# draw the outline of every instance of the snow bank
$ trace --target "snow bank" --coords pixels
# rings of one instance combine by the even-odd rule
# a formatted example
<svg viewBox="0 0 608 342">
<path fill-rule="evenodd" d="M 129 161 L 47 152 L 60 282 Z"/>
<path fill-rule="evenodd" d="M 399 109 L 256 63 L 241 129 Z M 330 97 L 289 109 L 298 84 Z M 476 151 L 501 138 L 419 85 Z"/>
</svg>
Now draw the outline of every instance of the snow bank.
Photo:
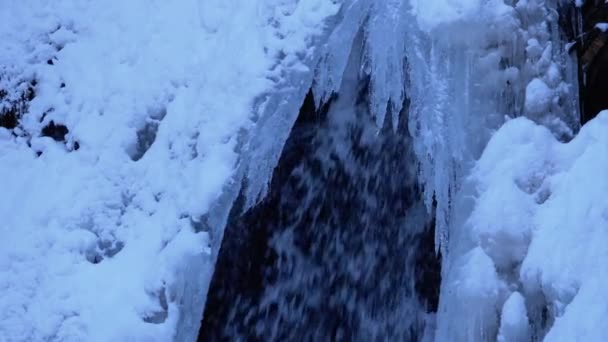
<svg viewBox="0 0 608 342">
<path fill-rule="evenodd" d="M 0 110 L 9 106 L 30 85 L 35 94 L 16 129 L 0 128 L 0 237 L 0 341 L 146 341 L 191 340 L 195 338 L 215 257 L 222 235 L 222 224 L 241 183 L 249 138 L 263 114 L 255 105 L 258 97 L 274 88 L 291 70 L 305 70 L 304 61 L 312 55 L 312 38 L 322 33 L 324 20 L 339 9 L 334 3 L 320 0 L 294 1 L 113 1 L 59 1 L 19 1 L 3 5 L 0 14 L 0 87 L 8 93 L 0 98 Z M 64 125 L 69 132 L 55 139 L 40 136 L 51 125 Z"/>
<path fill-rule="evenodd" d="M 558 142 L 548 129 L 523 118 L 510 120 L 494 135 L 474 169 L 470 180 L 474 186 L 474 209 L 466 224 L 473 251 L 481 249 L 493 264 L 474 263 L 457 261 L 449 275 L 450 288 L 459 288 L 459 282 L 472 281 L 463 275 L 496 270 L 498 276 L 488 276 L 479 282 L 495 283 L 499 278 L 501 293 L 482 302 L 470 301 L 460 309 L 486 312 L 489 303 L 496 304 L 495 313 L 500 313 L 500 330 L 499 339 L 507 341 L 524 341 L 530 333 L 547 341 L 604 341 L 608 310 L 607 293 L 604 285 L 607 280 L 602 271 L 608 263 L 608 198 L 608 181 L 600 171 L 608 169 L 608 111 L 604 111 L 580 130 L 580 134 L 567 144 Z M 493 333 L 497 327 L 492 324 L 486 324 L 484 331 Z M 467 324 L 473 331 L 479 327 Z M 528 317 L 533 323 L 528 326 Z"/>
<path fill-rule="evenodd" d="M 603 271 L 608 263 L 608 214 L 608 180 L 599 171 L 608 169 L 608 112 L 604 112 L 582 129 L 578 137 L 567 145 L 557 145 L 550 161 L 553 165 L 551 175 L 546 180 L 548 197 L 536 212 L 534 237 L 530 245 L 528 254 L 521 267 L 520 276 L 528 296 L 544 296 L 551 315 L 555 320 L 544 341 L 605 341 L 605 328 L 608 323 L 608 304 L 605 284 L 608 279 Z"/>
<path fill-rule="evenodd" d="M 564 1 L 558 0 L 547 1 L 529 0 L 516 2 L 515 8 L 521 21 L 520 40 L 524 45 L 524 62 L 518 67 L 522 76 L 517 81 L 526 91 L 519 96 L 524 97 L 522 113 L 531 119 L 548 127 L 562 139 L 570 139 L 578 129 L 578 79 L 577 64 L 566 49 L 567 38 L 563 35 L 566 28 L 559 26 L 563 19 L 559 16 L 568 14 L 562 9 L 567 5 Z"/>
</svg>

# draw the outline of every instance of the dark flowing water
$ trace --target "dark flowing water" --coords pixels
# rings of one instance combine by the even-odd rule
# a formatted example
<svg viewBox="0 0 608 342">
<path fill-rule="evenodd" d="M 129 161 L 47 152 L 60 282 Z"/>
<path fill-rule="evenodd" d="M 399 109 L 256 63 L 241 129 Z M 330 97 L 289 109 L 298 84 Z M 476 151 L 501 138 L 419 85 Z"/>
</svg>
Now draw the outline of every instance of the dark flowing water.
<svg viewBox="0 0 608 342">
<path fill-rule="evenodd" d="M 356 65 L 351 63 L 339 96 L 320 110 L 315 110 L 312 92 L 307 97 L 274 174 L 268 196 L 254 208 L 242 214 L 238 200 L 231 215 L 208 296 L 198 341 L 316 341 L 335 340 L 358 341 L 417 341 L 422 339 L 427 325 L 432 323 L 438 300 L 440 279 L 440 261 L 434 250 L 434 226 L 421 200 L 421 191 L 416 178 L 416 164 L 404 114 L 397 131 L 387 126 L 378 132 L 367 109 L 367 81 L 359 79 Z"/>
</svg>

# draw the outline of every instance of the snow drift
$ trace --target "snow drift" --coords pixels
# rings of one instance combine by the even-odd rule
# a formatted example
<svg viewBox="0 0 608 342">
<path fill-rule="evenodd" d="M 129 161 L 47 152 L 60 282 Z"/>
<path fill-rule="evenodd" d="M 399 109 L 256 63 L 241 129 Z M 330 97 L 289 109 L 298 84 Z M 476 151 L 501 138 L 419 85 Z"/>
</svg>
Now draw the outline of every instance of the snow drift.
<svg viewBox="0 0 608 342">
<path fill-rule="evenodd" d="M 460 297 L 462 301 L 447 308 L 452 318 L 459 317 L 458 312 L 473 312 L 475 316 L 466 316 L 466 322 L 457 319 L 455 323 L 469 326 L 464 331 L 461 326 L 456 333 L 460 340 L 471 340 L 459 334 L 468 330 L 474 336 L 481 332 L 483 340 L 495 340 L 500 325 L 499 341 L 526 341 L 530 337 L 547 341 L 602 341 L 605 336 L 602 327 L 606 327 L 606 291 L 601 285 L 605 280 L 601 270 L 608 261 L 608 249 L 606 245 L 608 221 L 608 183 L 599 171 L 608 169 L 608 112 L 602 112 L 597 118 L 589 122 L 570 143 L 558 142 L 549 130 L 524 118 L 511 120 L 495 133 L 469 179 L 475 206 L 465 225 L 472 250 L 455 261 L 447 286 L 463 291 L 470 288 L 474 297 Z M 480 326 L 471 326 L 471 317 L 483 319 Z M 472 262 L 469 255 L 476 255 L 480 261 Z"/>
</svg>

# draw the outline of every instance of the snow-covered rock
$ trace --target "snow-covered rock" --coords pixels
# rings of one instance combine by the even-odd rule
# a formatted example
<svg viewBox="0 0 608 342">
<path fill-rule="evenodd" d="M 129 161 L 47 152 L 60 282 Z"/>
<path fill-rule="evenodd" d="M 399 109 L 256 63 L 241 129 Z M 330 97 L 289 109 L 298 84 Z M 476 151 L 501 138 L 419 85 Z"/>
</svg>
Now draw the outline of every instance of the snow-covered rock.
<svg viewBox="0 0 608 342">
<path fill-rule="evenodd" d="M 513 292 L 504 304 L 501 313 L 501 323 L 497 342 L 525 342 L 530 340 L 530 335 L 527 311 L 524 297 L 518 292 Z"/>
<path fill-rule="evenodd" d="M 553 93 L 552 91 L 543 80 L 536 78 L 530 82 L 526 88 L 526 94 L 525 109 L 529 114 L 533 115 L 537 115 L 542 114 L 548 111 L 551 103 L 553 99 Z"/>
<path fill-rule="evenodd" d="M 469 221 L 473 236 L 479 236 L 477 242 L 492 259 L 504 287 L 516 290 L 503 305 L 499 338 L 509 341 L 525 340 L 529 333 L 546 341 L 604 341 L 608 302 L 604 284 L 607 280 L 602 270 L 608 263 L 608 197 L 608 181 L 601 170 L 608 170 L 608 111 L 604 111 L 582 128 L 579 134 L 569 143 L 559 143 L 547 129 L 523 118 L 510 120 L 494 135 L 478 164 L 472 176 L 477 187 L 476 204 Z M 528 314 L 532 322 L 532 330 L 527 331 Z M 477 305 L 480 312 L 489 304 Z M 480 267 L 476 265 L 462 264 L 466 267 Z"/>
</svg>

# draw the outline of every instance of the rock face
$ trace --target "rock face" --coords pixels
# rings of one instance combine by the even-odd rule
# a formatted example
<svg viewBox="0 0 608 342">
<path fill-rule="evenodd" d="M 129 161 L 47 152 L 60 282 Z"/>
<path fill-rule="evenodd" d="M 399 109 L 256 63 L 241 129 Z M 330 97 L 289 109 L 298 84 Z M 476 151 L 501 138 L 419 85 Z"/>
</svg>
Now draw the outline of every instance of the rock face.
<svg viewBox="0 0 608 342">
<path fill-rule="evenodd" d="M 581 125 L 594 118 L 601 111 L 608 108 L 608 95 L 606 91 L 608 88 L 608 36 L 601 24 L 608 22 L 608 5 L 601 1 L 586 1 L 582 9 L 582 22 L 583 32 L 586 33 L 582 42 L 579 47 L 579 61 L 581 65 L 582 80 L 581 91 L 582 112 L 581 117 Z"/>
<path fill-rule="evenodd" d="M 2 83 L 3 79 L 7 77 L 0 72 L 0 127 L 5 129 L 12 130 L 18 127 L 19 121 L 24 113 L 27 111 L 29 103 L 35 96 L 36 79 L 28 82 L 24 82 L 18 86 L 25 89 L 16 96 L 10 97 L 10 94 L 8 90 L 4 88 L 6 85 Z"/>
</svg>

